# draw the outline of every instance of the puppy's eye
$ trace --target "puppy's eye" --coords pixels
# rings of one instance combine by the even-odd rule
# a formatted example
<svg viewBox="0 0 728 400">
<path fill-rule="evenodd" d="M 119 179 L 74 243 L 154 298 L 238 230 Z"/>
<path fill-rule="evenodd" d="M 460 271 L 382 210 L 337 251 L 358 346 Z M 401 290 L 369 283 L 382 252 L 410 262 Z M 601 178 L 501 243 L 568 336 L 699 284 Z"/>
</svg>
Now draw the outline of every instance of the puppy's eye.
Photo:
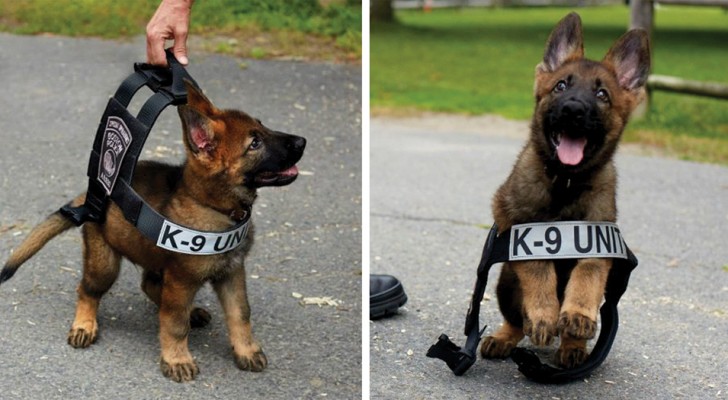
<svg viewBox="0 0 728 400">
<path fill-rule="evenodd" d="M 249 149 L 252 150 L 256 150 L 262 147 L 263 141 L 256 137 L 254 137 L 251 142 L 249 146 Z"/>
<path fill-rule="evenodd" d="M 607 102 L 609 101 L 609 97 L 608 92 L 604 89 L 599 89 L 595 94 L 596 98 L 602 101 Z"/>
<path fill-rule="evenodd" d="M 557 83 L 554 88 L 553 91 L 559 93 L 557 92 L 562 92 L 566 90 L 567 88 L 567 83 L 563 80 L 562 80 L 558 82 Z"/>
</svg>

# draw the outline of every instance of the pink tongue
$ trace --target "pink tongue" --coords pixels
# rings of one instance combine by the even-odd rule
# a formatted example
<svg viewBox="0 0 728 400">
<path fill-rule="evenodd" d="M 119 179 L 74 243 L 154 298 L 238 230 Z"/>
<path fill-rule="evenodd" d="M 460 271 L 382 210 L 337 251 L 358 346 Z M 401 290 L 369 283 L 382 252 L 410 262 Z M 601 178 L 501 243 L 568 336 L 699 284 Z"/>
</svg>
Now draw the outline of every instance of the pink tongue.
<svg viewBox="0 0 728 400">
<path fill-rule="evenodd" d="M 586 138 L 573 139 L 562 135 L 559 145 L 557 147 L 557 155 L 562 164 L 569 165 L 577 165 L 583 158 L 584 149 L 587 142 Z"/>
<path fill-rule="evenodd" d="M 286 176 L 293 176 L 298 174 L 298 169 L 296 165 L 295 165 L 290 168 L 279 173 L 279 175 Z"/>
</svg>

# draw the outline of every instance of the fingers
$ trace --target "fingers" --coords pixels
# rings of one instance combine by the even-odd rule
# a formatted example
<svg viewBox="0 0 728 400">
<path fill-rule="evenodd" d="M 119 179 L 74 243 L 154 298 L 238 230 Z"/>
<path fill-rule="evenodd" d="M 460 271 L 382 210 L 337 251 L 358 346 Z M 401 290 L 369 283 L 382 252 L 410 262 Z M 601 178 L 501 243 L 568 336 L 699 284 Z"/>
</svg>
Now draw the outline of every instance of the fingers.
<svg viewBox="0 0 728 400">
<path fill-rule="evenodd" d="M 161 66 L 167 66 L 167 61 L 165 51 L 165 44 L 167 38 L 163 35 L 155 34 L 152 32 L 147 33 L 147 61 L 149 64 Z M 187 40 L 187 29 L 181 29 L 175 32 L 174 38 L 174 42 L 172 51 L 176 59 L 184 66 L 188 65 L 189 61 L 187 56 L 188 52 L 186 44 Z"/>
<path fill-rule="evenodd" d="M 187 48 L 186 44 L 187 40 L 187 30 L 185 29 L 183 30 L 175 31 L 174 43 L 173 48 L 173 53 L 175 57 L 179 62 L 181 64 L 185 66 L 188 64 L 187 52 Z"/>
<path fill-rule="evenodd" d="M 190 8 L 192 4 L 192 0 L 163 0 L 159 7 L 149 22 L 146 28 L 147 38 L 147 62 L 153 65 L 167 66 L 166 56 L 164 50 L 166 40 L 174 40 L 173 52 L 178 61 L 183 65 L 187 65 L 189 61 L 187 57 L 187 47 L 186 43 L 188 35 L 190 16 Z"/>
<path fill-rule="evenodd" d="M 161 66 L 167 66 L 167 61 L 165 51 L 164 52 L 165 39 L 158 35 L 156 38 L 150 38 L 148 34 L 147 41 L 147 61 L 149 64 Z"/>
</svg>

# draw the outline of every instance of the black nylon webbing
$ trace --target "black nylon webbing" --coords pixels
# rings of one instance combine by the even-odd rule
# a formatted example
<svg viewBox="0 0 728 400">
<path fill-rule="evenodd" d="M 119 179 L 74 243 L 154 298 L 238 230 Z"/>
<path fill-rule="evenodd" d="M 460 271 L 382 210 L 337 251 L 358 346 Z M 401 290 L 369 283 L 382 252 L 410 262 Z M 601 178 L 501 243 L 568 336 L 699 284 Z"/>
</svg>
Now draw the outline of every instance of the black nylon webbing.
<svg viewBox="0 0 728 400">
<path fill-rule="evenodd" d="M 131 183 L 135 168 L 149 134 L 154 123 L 159 115 L 166 107 L 172 103 L 172 99 L 166 92 L 157 92 L 146 101 L 138 113 L 134 120 L 138 123 L 137 128 L 131 128 L 134 139 L 131 144 L 124 159 L 119 177 L 120 182 L 122 180 Z M 129 111 L 123 110 L 127 113 Z"/>
<path fill-rule="evenodd" d="M 165 218 L 145 202 L 134 190 L 127 182 L 122 181 L 117 184 L 111 198 L 118 205 L 124 215 L 125 219 L 131 223 L 146 237 L 155 242 L 157 241 L 160 230 L 165 220 Z M 235 231 L 239 227 L 248 222 L 251 212 L 247 212 L 246 218 L 232 227 L 220 233 Z"/>
<path fill-rule="evenodd" d="M 174 101 L 173 100 L 170 95 L 165 92 L 157 92 L 147 100 L 138 113 L 137 118 L 140 122 L 149 127 L 153 126 L 153 125 L 161 111 Z"/>
<path fill-rule="evenodd" d="M 147 84 L 147 78 L 142 72 L 135 72 L 126 78 L 119 87 L 113 97 L 117 99 L 126 108 L 135 94 L 139 89 Z"/>
</svg>

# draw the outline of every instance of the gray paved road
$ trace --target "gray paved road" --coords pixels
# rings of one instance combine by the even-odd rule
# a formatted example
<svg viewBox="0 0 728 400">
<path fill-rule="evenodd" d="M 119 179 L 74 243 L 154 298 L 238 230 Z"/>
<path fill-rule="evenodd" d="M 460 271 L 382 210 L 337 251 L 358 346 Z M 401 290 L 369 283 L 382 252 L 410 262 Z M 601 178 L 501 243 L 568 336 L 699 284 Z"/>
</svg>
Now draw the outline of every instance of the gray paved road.
<svg viewBox="0 0 728 400">
<path fill-rule="evenodd" d="M 255 332 L 269 359 L 269 369 L 259 374 L 240 372 L 234 365 L 218 303 L 209 287 L 198 295 L 198 303 L 208 304 L 213 316 L 212 325 L 191 334 L 190 346 L 202 372 L 193 384 L 176 384 L 159 373 L 156 309 L 140 292 L 137 268 L 125 262 L 121 276 L 102 303 L 100 311 L 100 338 L 92 348 L 77 351 L 65 343 L 73 314 L 81 257 L 79 233 L 75 230 L 54 240 L 0 289 L 0 399 L 128 398 L 133 399 L 172 398 L 306 398 L 360 399 L 361 395 L 361 70 L 358 66 L 256 61 L 193 54 L 190 72 L 219 107 L 244 109 L 275 129 L 307 136 L 309 145 L 299 168 L 308 173 L 288 188 L 262 190 L 254 213 L 259 236 L 248 264 L 249 290 Z M 37 222 L 85 188 L 85 168 L 95 130 L 107 100 L 123 77 L 131 71 L 132 62 L 144 57 L 144 43 L 139 39 L 132 43 L 48 37 L 23 37 L 0 34 L 0 123 L 0 262 Z M 179 161 L 182 147 L 178 118 L 172 109 L 163 113 L 146 144 L 147 157 Z M 342 302 L 339 307 L 301 306 L 293 291 L 308 297 L 330 296 Z"/>
<path fill-rule="evenodd" d="M 490 197 L 505 179 L 522 144 L 527 125 L 520 125 L 522 138 L 492 134 L 500 130 L 473 120 L 464 126 L 436 118 L 410 123 L 388 119 L 375 119 L 371 125 L 371 272 L 396 274 L 403 281 L 410 300 L 401 314 L 393 318 L 370 323 L 371 399 L 669 399 L 674 398 L 707 399 L 728 398 L 728 227 L 728 168 L 660 158 L 641 157 L 630 150 L 618 155 L 620 224 L 626 239 L 641 261 L 620 304 L 620 330 L 607 360 L 588 380 L 562 386 L 546 386 L 530 382 L 520 375 L 513 361 L 479 361 L 462 377 L 455 377 L 444 363 L 424 357 L 427 349 L 443 331 L 463 344 L 462 328 L 486 231 L 482 226 L 491 224 Z M 489 332 L 501 322 L 494 293 L 498 267 L 492 269 L 482 320 L 490 325 Z"/>
</svg>

